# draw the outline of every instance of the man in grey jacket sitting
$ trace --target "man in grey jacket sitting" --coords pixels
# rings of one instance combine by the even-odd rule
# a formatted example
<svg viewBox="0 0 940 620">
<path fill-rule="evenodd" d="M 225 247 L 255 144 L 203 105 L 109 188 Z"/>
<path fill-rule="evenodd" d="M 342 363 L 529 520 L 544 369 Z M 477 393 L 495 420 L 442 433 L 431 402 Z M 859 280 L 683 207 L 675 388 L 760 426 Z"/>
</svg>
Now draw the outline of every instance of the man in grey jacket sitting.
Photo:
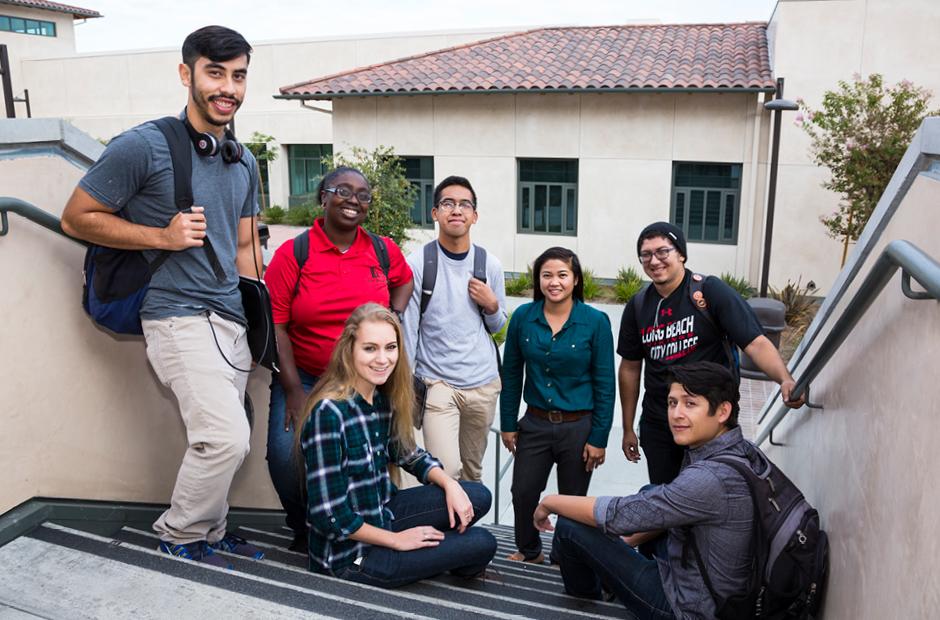
<svg viewBox="0 0 940 620">
<path fill-rule="evenodd" d="M 711 459 L 718 454 L 751 457 L 754 449 L 743 437 L 737 422 L 739 394 L 734 376 L 722 366 L 708 361 L 673 367 L 668 398 L 668 420 L 675 442 L 687 449 L 680 475 L 671 483 L 645 487 L 630 497 L 579 497 L 552 495 L 544 498 L 534 513 L 535 526 L 544 531 L 555 531 L 554 543 L 567 593 L 577 596 L 600 599 L 603 587 L 614 595 L 639 618 L 715 618 L 716 608 L 692 553 L 685 544 L 688 531 L 692 530 L 709 577 L 717 595 L 723 598 L 745 590 L 752 564 L 753 504 L 746 481 L 727 466 Z M 635 551 L 634 546 L 661 535 L 653 560 Z M 550 513 L 560 515 L 554 528 L 549 520 Z"/>
</svg>

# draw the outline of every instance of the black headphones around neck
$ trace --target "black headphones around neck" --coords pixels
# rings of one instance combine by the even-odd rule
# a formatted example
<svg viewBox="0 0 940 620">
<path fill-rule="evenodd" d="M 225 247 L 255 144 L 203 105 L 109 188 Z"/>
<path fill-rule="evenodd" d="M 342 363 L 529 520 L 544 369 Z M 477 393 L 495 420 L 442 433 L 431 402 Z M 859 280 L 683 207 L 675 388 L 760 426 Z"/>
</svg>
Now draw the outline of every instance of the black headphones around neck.
<svg viewBox="0 0 940 620">
<path fill-rule="evenodd" d="M 200 132 L 194 129 L 184 114 L 183 123 L 189 135 L 196 153 L 201 156 L 213 156 L 220 154 L 224 162 L 228 164 L 237 163 L 242 159 L 244 148 L 237 140 L 231 130 L 226 127 L 221 143 L 213 134 Z"/>
</svg>

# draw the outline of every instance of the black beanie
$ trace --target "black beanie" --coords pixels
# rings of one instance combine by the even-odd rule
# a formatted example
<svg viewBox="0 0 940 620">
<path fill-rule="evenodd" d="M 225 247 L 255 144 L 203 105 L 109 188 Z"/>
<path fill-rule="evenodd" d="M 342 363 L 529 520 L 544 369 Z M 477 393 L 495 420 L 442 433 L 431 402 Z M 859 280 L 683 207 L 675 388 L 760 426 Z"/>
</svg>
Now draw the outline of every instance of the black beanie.
<svg viewBox="0 0 940 620">
<path fill-rule="evenodd" d="M 688 261 L 686 241 L 682 230 L 676 226 L 670 223 L 661 221 L 650 224 L 643 229 L 640 234 L 637 241 L 637 254 L 639 254 L 642 242 L 650 233 L 658 233 L 663 237 L 671 240 L 679 253 Z"/>
</svg>

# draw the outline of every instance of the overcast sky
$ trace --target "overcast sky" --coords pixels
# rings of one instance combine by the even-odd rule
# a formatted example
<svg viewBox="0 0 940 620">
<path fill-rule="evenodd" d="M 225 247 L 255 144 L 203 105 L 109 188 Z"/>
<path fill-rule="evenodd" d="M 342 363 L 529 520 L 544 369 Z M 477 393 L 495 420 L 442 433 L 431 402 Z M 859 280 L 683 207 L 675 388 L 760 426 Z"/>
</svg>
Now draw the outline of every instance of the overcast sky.
<svg viewBox="0 0 940 620">
<path fill-rule="evenodd" d="M 679 23 L 738 21 L 767 21 L 771 15 L 777 0 L 393 0 L 346 0 L 327 2 L 312 0 L 230 0 L 223 2 L 212 0 L 70 0 L 71 4 L 98 11 L 105 17 L 76 25 L 77 51 L 84 52 L 178 46 L 189 32 L 207 24 L 222 24 L 240 31 L 251 42 L 398 32 L 554 25 L 600 25 L 636 22 Z"/>
</svg>

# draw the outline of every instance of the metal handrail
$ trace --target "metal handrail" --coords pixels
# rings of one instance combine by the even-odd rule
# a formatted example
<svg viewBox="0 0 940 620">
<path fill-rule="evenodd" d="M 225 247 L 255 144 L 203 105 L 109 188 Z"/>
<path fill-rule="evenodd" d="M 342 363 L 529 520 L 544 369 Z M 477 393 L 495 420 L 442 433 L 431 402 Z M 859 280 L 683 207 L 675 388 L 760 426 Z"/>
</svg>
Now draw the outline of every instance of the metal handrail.
<svg viewBox="0 0 940 620">
<path fill-rule="evenodd" d="M 494 504 L 495 508 L 494 515 L 494 524 L 499 526 L 500 498 L 500 483 L 514 461 L 514 455 L 511 453 L 505 465 L 500 468 L 501 458 L 501 433 L 496 427 L 490 427 L 490 432 L 494 433 L 496 437 L 495 454 L 494 492 Z"/>
<path fill-rule="evenodd" d="M 9 231 L 8 213 L 13 213 L 25 218 L 47 229 L 81 245 L 88 245 L 84 242 L 68 235 L 61 228 L 61 219 L 25 201 L 12 197 L 0 196 L 0 236 L 6 236 Z"/>
<path fill-rule="evenodd" d="M 901 287 L 904 295 L 913 300 L 940 299 L 940 264 L 916 246 L 906 240 L 895 240 L 888 244 L 876 261 L 869 273 L 826 338 L 800 375 L 792 392 L 794 399 L 807 394 L 810 384 L 829 361 L 898 269 L 902 270 Z M 791 409 L 782 403 L 775 411 L 773 416 L 757 437 L 755 442 L 758 446 L 769 439 L 774 446 L 772 432 Z M 910 287 L 913 277 L 926 291 L 915 291 Z M 757 423 L 763 422 L 770 410 L 769 408 Z"/>
</svg>

